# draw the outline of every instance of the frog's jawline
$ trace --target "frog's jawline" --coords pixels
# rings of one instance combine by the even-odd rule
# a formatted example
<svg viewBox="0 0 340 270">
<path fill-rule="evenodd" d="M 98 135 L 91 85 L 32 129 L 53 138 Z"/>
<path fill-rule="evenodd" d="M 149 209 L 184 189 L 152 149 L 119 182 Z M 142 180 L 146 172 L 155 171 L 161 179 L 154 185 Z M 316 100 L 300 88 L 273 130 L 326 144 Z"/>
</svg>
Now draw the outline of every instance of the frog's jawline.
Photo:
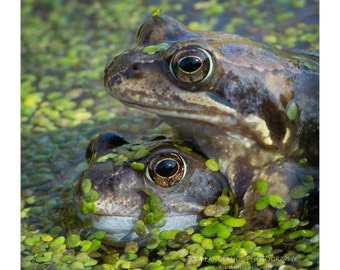
<svg viewBox="0 0 340 270">
<path fill-rule="evenodd" d="M 140 105 L 135 103 L 123 101 L 120 101 L 126 105 L 126 106 L 131 107 L 152 113 L 158 115 L 162 117 L 172 117 L 195 120 L 199 119 L 204 122 L 211 123 L 224 123 L 228 122 L 228 118 L 230 117 L 231 121 L 234 116 L 237 112 L 232 108 L 225 102 L 221 102 L 221 100 L 215 98 L 208 95 L 213 100 L 223 105 L 228 110 L 224 110 L 224 114 L 220 115 L 216 113 L 210 114 L 205 113 L 200 115 L 199 111 L 193 111 L 182 109 L 178 109 L 170 110 L 166 108 L 161 108 L 149 106 L 144 104 Z"/>
</svg>

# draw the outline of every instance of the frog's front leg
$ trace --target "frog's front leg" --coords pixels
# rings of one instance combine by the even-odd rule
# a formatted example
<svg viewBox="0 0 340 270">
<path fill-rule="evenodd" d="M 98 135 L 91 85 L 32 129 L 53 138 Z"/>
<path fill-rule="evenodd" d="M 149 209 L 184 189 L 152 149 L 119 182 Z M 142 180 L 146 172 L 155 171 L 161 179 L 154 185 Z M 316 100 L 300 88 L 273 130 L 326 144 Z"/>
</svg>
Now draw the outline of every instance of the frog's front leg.
<svg viewBox="0 0 340 270">
<path fill-rule="evenodd" d="M 297 163 L 285 161 L 281 161 L 268 166 L 263 169 L 256 168 L 252 168 L 252 173 L 249 167 L 245 169 L 248 173 L 242 175 L 240 171 L 235 177 L 239 176 L 239 179 L 236 178 L 234 187 L 237 200 L 240 206 L 240 215 L 247 220 L 247 224 L 242 229 L 261 229 L 278 225 L 277 220 L 276 211 L 283 208 L 287 213 L 289 217 L 295 217 L 300 218 L 302 214 L 304 202 L 310 192 L 317 186 L 318 176 L 318 171 L 313 168 L 302 167 Z"/>
</svg>

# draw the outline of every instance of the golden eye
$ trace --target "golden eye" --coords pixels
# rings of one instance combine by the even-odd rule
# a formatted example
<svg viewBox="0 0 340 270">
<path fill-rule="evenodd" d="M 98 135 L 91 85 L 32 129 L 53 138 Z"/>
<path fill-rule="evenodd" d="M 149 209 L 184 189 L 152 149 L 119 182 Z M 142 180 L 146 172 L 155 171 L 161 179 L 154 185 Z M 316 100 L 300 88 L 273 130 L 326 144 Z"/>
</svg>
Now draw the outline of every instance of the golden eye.
<svg viewBox="0 0 340 270">
<path fill-rule="evenodd" d="M 186 164 L 183 158 L 179 154 L 172 152 L 166 152 L 157 155 L 152 158 L 147 166 L 146 171 L 146 176 L 149 180 L 162 187 L 170 187 L 176 184 L 184 178 L 186 171 Z"/>
<path fill-rule="evenodd" d="M 172 75 L 178 80 L 185 83 L 203 83 L 207 81 L 211 77 L 214 66 L 213 60 L 210 54 L 206 50 L 199 48 L 188 47 L 180 50 L 175 53 L 172 57 L 170 61 L 169 68 Z"/>
</svg>

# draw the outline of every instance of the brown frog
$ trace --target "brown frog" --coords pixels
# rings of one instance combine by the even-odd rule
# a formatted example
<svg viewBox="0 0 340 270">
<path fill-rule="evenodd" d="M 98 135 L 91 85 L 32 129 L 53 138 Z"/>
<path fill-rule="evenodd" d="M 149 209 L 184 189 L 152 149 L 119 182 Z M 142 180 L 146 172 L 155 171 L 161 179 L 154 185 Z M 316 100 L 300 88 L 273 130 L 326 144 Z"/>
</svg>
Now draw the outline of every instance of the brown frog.
<svg viewBox="0 0 340 270">
<path fill-rule="evenodd" d="M 161 230 L 182 229 L 189 227 L 196 227 L 202 215 L 202 211 L 205 205 L 213 203 L 224 188 L 228 188 L 228 184 L 221 172 L 214 172 L 205 166 L 206 158 L 197 152 L 187 144 L 183 148 L 173 145 L 180 142 L 164 136 L 160 136 L 140 139 L 132 143 L 128 141 L 118 133 L 111 131 L 107 131 L 102 133 L 90 142 L 86 151 L 86 156 L 89 166 L 83 173 L 75 188 L 75 200 L 80 218 L 84 220 L 91 219 L 93 229 L 106 231 L 105 241 L 110 244 L 117 245 L 133 240 L 144 244 L 146 238 L 134 232 L 137 220 L 145 218 L 143 210 L 143 205 L 149 194 L 153 194 L 159 198 L 164 217 L 162 224 L 151 224 L 147 227 L 149 231 L 153 226 L 161 227 Z M 92 190 L 98 194 L 94 201 L 95 211 L 88 211 L 84 206 L 88 197 L 84 190 L 84 181 L 90 181 Z M 144 165 L 145 169 L 136 169 L 131 165 L 134 159 Z"/>
<path fill-rule="evenodd" d="M 266 227 L 273 223 L 276 207 L 267 207 L 260 211 L 254 207 L 260 198 L 269 194 L 280 197 L 282 204 L 276 208 L 283 208 L 292 216 L 301 215 L 301 198 L 306 198 L 318 181 L 319 139 L 319 60 L 317 52 L 293 52 L 281 51 L 238 35 L 215 32 L 198 32 L 192 31 L 171 17 L 163 15 L 156 15 L 142 25 L 138 31 L 136 47 L 117 56 L 105 69 L 105 85 L 108 92 L 123 103 L 158 115 L 178 131 L 182 137 L 191 140 L 208 156 L 217 160 L 221 172 L 228 178 L 230 185 L 240 204 L 240 215 L 246 217 L 249 228 Z M 260 178 L 268 183 L 268 192 L 263 194 L 254 188 L 254 182 Z M 305 177 L 313 180 L 312 185 L 304 185 Z M 297 195 L 290 192 L 299 188 L 305 191 Z"/>
</svg>

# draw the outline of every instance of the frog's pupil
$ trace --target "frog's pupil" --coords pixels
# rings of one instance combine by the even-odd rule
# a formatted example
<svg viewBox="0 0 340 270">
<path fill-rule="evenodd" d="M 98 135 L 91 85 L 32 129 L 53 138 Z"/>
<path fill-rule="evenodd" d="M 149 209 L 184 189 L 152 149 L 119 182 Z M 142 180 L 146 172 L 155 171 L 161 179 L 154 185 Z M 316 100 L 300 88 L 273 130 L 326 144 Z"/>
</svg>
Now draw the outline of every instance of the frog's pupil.
<svg viewBox="0 0 340 270">
<path fill-rule="evenodd" d="M 202 65 L 202 61 L 198 58 L 197 57 L 189 56 L 190 57 L 183 58 L 178 64 L 181 69 L 186 72 L 190 72 L 189 73 L 197 71 L 201 66 Z"/>
<path fill-rule="evenodd" d="M 158 163 L 156 167 L 156 173 L 161 176 L 164 177 L 170 177 L 174 175 L 178 170 L 178 165 L 176 161 L 169 159 L 165 159 Z"/>
</svg>

